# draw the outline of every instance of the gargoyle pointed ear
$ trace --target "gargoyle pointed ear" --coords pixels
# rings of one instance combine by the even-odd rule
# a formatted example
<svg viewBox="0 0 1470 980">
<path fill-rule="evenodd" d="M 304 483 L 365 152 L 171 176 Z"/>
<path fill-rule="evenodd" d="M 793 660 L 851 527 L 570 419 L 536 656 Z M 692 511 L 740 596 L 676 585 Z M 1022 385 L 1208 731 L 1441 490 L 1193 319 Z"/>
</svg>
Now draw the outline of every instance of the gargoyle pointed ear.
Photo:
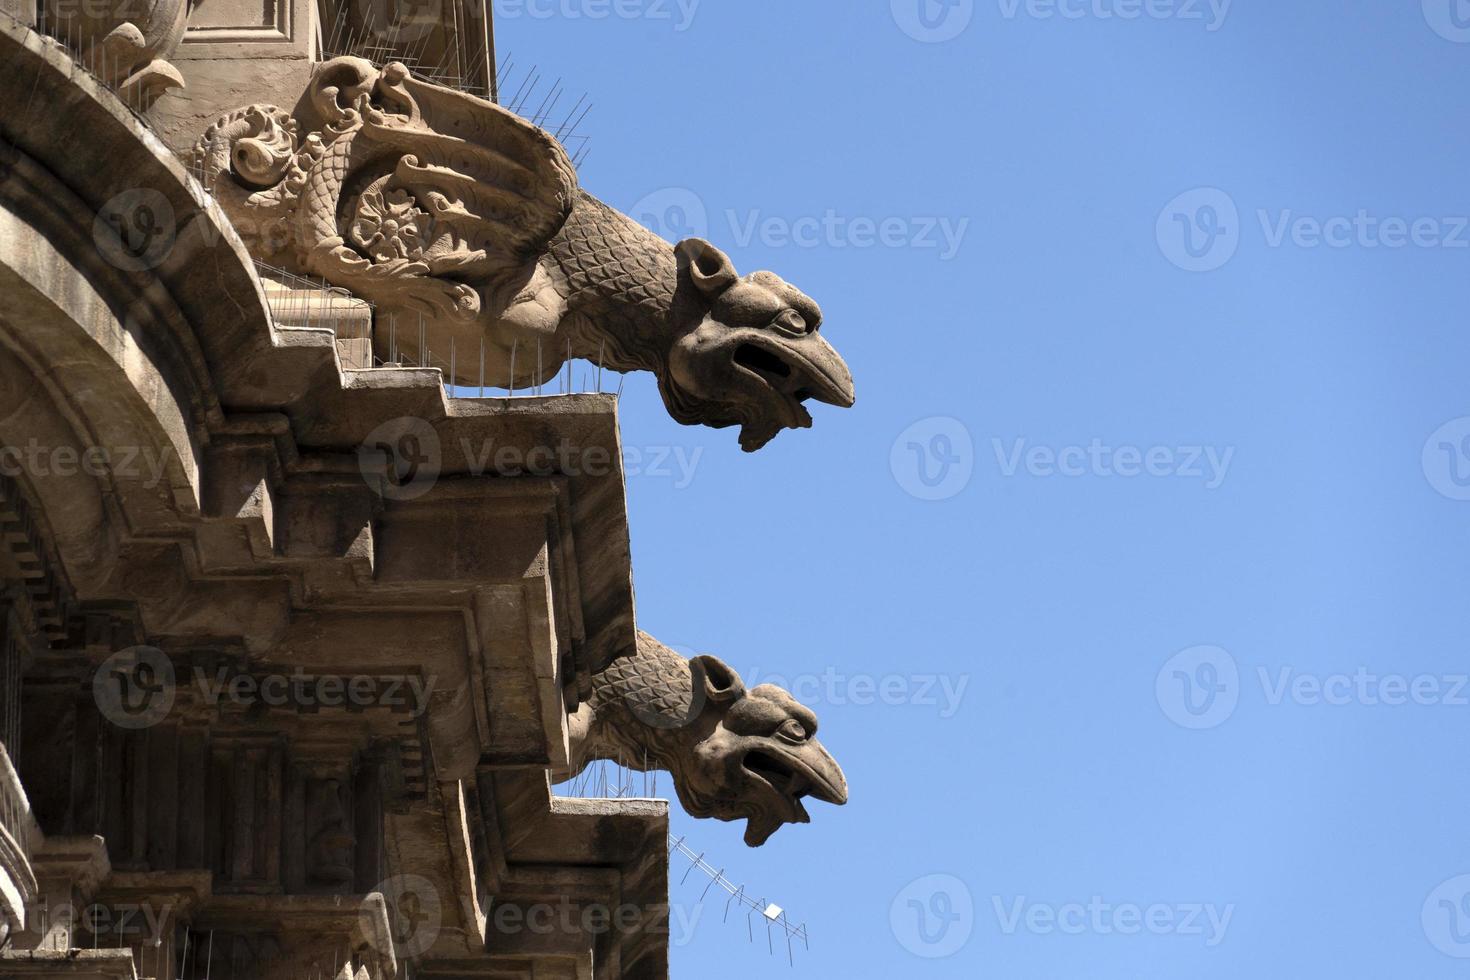
<svg viewBox="0 0 1470 980">
<path fill-rule="evenodd" d="M 704 239 L 690 238 L 680 242 L 675 248 L 681 270 L 687 267 L 689 277 L 697 288 L 708 297 L 717 296 L 739 279 L 738 275 L 729 257 L 715 246 Z"/>
<path fill-rule="evenodd" d="M 703 676 L 706 698 L 716 702 L 727 702 L 737 700 L 745 696 L 745 686 L 737 673 L 720 659 L 711 655 L 701 655 L 693 659 L 696 669 L 696 674 Z"/>
</svg>

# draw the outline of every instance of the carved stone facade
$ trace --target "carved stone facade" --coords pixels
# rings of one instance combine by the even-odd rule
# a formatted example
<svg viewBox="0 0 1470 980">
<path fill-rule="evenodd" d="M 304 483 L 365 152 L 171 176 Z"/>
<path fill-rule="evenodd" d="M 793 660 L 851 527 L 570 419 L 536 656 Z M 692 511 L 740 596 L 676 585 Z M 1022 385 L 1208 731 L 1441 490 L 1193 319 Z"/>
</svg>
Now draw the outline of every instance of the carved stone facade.
<svg viewBox="0 0 1470 980">
<path fill-rule="evenodd" d="M 819 335 L 816 304 L 769 272 L 741 278 L 710 242 L 664 243 L 585 194 L 556 140 L 492 104 L 488 13 L 446 4 L 419 46 L 459 73 L 453 86 L 372 54 L 362 35 L 317 29 L 364 16 L 359 9 L 297 2 L 150 7 L 148 17 L 90 25 L 82 48 L 54 35 L 61 18 L 9 0 L 0 16 L 0 530 L 0 975 L 129 978 L 651 978 L 667 976 L 667 803 L 557 798 L 550 787 L 598 758 L 672 771 L 679 800 L 694 815 L 745 820 L 750 845 L 808 817 L 803 799 L 846 802 L 843 772 L 816 738 L 816 717 L 778 687 L 750 689 L 716 657 L 686 660 L 637 629 L 615 395 L 526 395 L 572 356 L 655 373 L 669 409 L 683 421 L 740 425 L 746 450 L 809 421 L 806 399 L 852 404 L 847 367 Z M 423 312 L 428 334 L 485 340 L 493 384 L 519 387 L 516 398 L 448 398 L 444 371 L 385 356 L 379 321 L 393 310 Z M 550 447 L 570 446 L 584 466 L 534 462 Z M 263 77 L 251 60 L 290 61 L 292 70 Z M 105 65 L 86 56 L 127 43 Z"/>
</svg>

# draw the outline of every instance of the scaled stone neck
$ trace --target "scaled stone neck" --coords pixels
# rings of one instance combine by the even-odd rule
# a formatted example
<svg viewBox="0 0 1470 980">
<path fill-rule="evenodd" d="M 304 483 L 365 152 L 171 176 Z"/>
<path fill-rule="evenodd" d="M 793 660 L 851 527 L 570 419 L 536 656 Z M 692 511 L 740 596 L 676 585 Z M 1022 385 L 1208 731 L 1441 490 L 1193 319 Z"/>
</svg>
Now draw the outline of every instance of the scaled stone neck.
<svg viewBox="0 0 1470 980">
<path fill-rule="evenodd" d="M 677 264 L 673 247 L 657 235 L 579 189 L 576 204 L 558 236 L 551 241 L 550 254 L 565 285 L 568 311 L 565 330 L 574 356 L 596 362 L 619 372 L 648 371 L 661 376 L 667 369 L 667 352 L 674 338 L 674 303 L 678 282 Z"/>
</svg>

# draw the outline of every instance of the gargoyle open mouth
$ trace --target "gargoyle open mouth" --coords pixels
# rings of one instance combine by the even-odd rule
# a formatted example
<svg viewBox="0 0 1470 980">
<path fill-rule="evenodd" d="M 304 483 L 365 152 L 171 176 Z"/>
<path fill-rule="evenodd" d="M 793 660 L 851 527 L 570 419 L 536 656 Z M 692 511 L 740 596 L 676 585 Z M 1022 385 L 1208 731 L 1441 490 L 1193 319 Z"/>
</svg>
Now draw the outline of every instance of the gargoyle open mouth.
<svg viewBox="0 0 1470 980">
<path fill-rule="evenodd" d="M 745 836 L 746 844 L 759 847 L 784 823 L 808 823 L 811 819 L 801 800 L 808 796 L 836 805 L 844 805 L 847 800 L 846 782 L 823 750 L 814 767 L 795 757 L 780 756 L 760 749 L 751 749 L 744 757 L 742 764 L 748 776 L 767 787 L 783 803 L 786 813 L 777 814 L 762 806 L 760 816 L 750 816 Z M 833 770 L 832 775 L 820 770 L 828 768 L 828 762 Z"/>
<path fill-rule="evenodd" d="M 734 366 L 757 379 L 778 396 L 782 418 L 768 431 L 763 427 L 756 427 L 742 441 L 742 447 L 750 451 L 767 441 L 781 428 L 808 428 L 813 419 L 802 403 L 811 399 L 844 408 L 854 405 L 855 397 L 851 376 L 843 360 L 826 341 L 814 333 L 794 341 L 760 336 L 738 344 L 732 356 Z M 747 445 L 758 441 L 760 445 Z"/>
</svg>

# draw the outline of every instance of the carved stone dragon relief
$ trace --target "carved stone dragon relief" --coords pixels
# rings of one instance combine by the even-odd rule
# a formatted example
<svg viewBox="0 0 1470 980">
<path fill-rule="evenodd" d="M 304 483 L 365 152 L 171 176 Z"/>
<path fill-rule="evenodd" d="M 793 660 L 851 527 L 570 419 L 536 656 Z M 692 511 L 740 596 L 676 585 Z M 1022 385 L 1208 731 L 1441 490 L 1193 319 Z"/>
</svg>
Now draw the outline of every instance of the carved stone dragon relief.
<svg viewBox="0 0 1470 980">
<path fill-rule="evenodd" d="M 553 775 L 559 779 L 571 778 L 592 762 L 604 758 L 637 770 L 664 769 L 672 774 L 680 803 L 692 816 L 747 821 L 744 839 L 749 846 L 760 846 L 785 823 L 806 823 L 810 819 L 802 801 L 806 796 L 839 805 L 847 802 L 847 784 L 842 770 L 816 737 L 817 717 L 779 686 L 764 684 L 747 691 L 738 674 L 719 659 L 705 654 L 689 661 L 640 630 L 636 651 L 614 661 L 594 677 L 592 694 L 571 719 L 571 769 Z"/>
<path fill-rule="evenodd" d="M 194 163 L 257 258 L 346 288 L 414 325 L 398 332 L 397 347 L 415 356 L 421 321 L 430 350 L 446 355 L 452 341 L 462 351 L 455 383 L 478 384 L 483 339 L 485 384 L 523 389 L 555 377 L 568 359 L 583 358 L 619 371 L 651 370 L 670 414 L 681 423 L 741 427 L 741 448 L 756 451 L 783 429 L 810 426 L 809 398 L 847 408 L 855 401 L 852 380 L 844 361 L 818 333 L 822 316 L 816 302 L 769 271 L 740 277 L 725 253 L 700 238 L 673 246 L 581 190 L 569 157 L 553 136 L 501 107 L 455 90 L 417 80 L 398 62 L 379 70 L 363 59 L 342 57 L 321 64 L 295 113 L 260 104 L 232 112 L 211 126 L 194 148 Z M 377 353 L 388 353 L 380 329 Z"/>
</svg>

